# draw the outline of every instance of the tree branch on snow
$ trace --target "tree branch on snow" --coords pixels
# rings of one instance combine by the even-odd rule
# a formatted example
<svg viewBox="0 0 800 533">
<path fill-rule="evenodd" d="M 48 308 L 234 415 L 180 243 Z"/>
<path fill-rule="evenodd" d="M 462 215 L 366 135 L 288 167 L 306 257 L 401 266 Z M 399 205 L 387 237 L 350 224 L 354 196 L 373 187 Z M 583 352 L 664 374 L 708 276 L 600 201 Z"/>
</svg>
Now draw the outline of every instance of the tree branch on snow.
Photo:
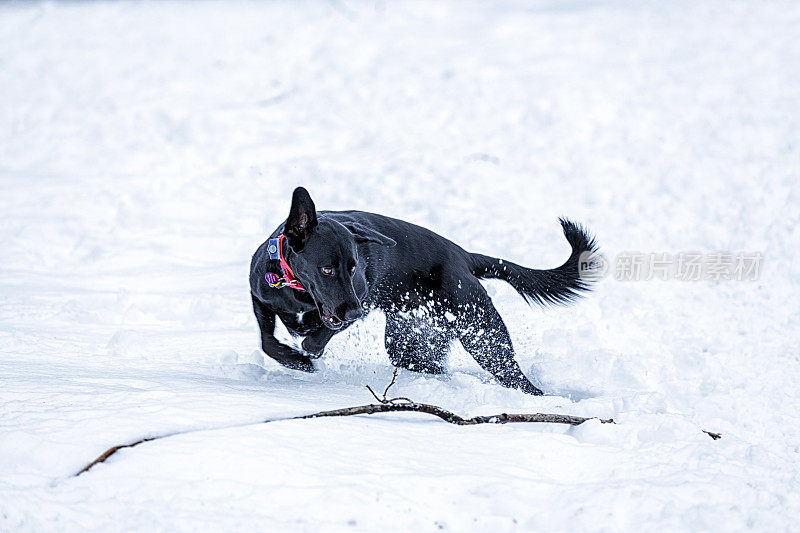
<svg viewBox="0 0 800 533">
<path fill-rule="evenodd" d="M 557 423 L 573 425 L 579 425 L 594 418 L 589 418 L 570 415 L 537 413 L 527 414 L 510 414 L 482 415 L 466 418 L 437 406 L 413 401 L 404 397 L 387 398 L 389 390 L 395 383 L 398 372 L 395 368 L 391 381 L 384 391 L 382 397 L 378 396 L 370 386 L 365 386 L 379 403 L 325 411 L 294 417 L 263 420 L 252 424 L 268 423 L 275 421 L 294 420 L 395 412 L 412 412 L 428 414 L 455 425 L 463 425 L 519 423 Z M 176 435 L 207 430 L 199 429 L 146 438 L 130 443 L 111 447 L 74 475 L 79 476 L 88 471 L 96 465 L 103 462 L 120 450 L 134 447 L 140 444 Z M 714 440 L 721 438 L 720 434 L 702 430 Z M 600 419 L 601 423 L 614 423 L 613 419 Z"/>
<path fill-rule="evenodd" d="M 76 477 L 88 471 L 97 464 L 105 462 L 109 457 L 121 449 L 133 447 L 145 442 L 167 437 L 172 435 L 165 435 L 154 437 L 141 439 L 132 443 L 114 446 L 110 448 L 74 475 Z"/>
<path fill-rule="evenodd" d="M 379 398 L 372 388 L 368 385 L 365 386 L 376 400 L 383 404 L 390 403 L 395 403 L 399 401 L 404 401 L 408 403 L 416 403 L 411 400 L 405 397 L 398 397 L 387 399 L 387 395 L 389 390 L 395 383 L 398 372 L 398 368 L 395 368 L 393 372 L 391 380 L 384 391 L 383 396 Z"/>
<path fill-rule="evenodd" d="M 299 416 L 292 419 L 304 419 L 337 416 L 349 416 L 363 414 L 370 414 L 390 412 L 415 412 L 429 414 L 456 425 L 473 425 L 487 423 L 519 423 L 524 422 L 559 423 L 573 425 L 578 425 L 593 418 L 587 418 L 569 415 L 536 413 L 532 414 L 511 414 L 503 413 L 495 415 L 483 415 L 470 418 L 464 418 L 451 412 L 434 405 L 413 402 L 391 403 L 386 403 L 366 405 L 319 412 L 314 414 Z M 601 419 L 601 423 L 613 423 L 613 419 Z"/>
<path fill-rule="evenodd" d="M 559 423 L 573 425 L 578 425 L 593 418 L 588 418 L 569 415 L 537 413 L 529 414 L 511 414 L 503 413 L 495 415 L 483 415 L 470 418 L 465 418 L 434 405 L 413 402 L 409 400 L 402 403 L 390 403 L 403 398 L 396 398 L 377 404 L 371 404 L 325 411 L 294 417 L 264 420 L 253 424 L 266 423 L 276 421 L 309 419 L 327 417 L 347 416 L 394 412 L 415 412 L 433 415 L 449 423 L 457 425 L 472 425 L 488 423 L 502 424 L 509 423 Z M 83 474 L 99 463 L 105 462 L 108 458 L 121 449 L 134 447 L 143 443 L 180 434 L 190 433 L 203 430 L 196 430 L 142 439 L 128 444 L 114 446 L 102 454 L 78 472 L 76 476 Z M 601 419 L 601 423 L 613 423 L 613 419 Z"/>
</svg>

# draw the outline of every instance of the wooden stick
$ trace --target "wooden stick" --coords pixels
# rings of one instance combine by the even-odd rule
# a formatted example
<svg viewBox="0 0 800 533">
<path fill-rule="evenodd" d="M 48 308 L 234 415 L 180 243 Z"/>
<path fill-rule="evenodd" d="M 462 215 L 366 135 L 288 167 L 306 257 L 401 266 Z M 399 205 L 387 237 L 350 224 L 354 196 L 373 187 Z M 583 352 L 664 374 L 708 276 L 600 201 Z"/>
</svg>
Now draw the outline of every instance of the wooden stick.
<svg viewBox="0 0 800 533">
<path fill-rule="evenodd" d="M 404 403 L 390 403 L 398 399 L 391 399 L 379 404 L 372 404 L 320 412 L 296 417 L 276 419 L 269 419 L 251 424 L 241 424 L 237 426 L 226 426 L 225 428 L 273 422 L 273 421 L 307 419 L 326 417 L 347 416 L 393 412 L 415 412 L 433 415 L 449 423 L 460 425 L 471 425 L 487 423 L 557 423 L 577 425 L 591 419 L 569 415 L 536 413 L 532 414 L 505 414 L 477 416 L 470 418 L 464 418 L 449 411 L 433 405 L 408 401 Z M 75 476 L 83 474 L 98 464 L 103 463 L 110 457 L 120 450 L 134 447 L 140 444 L 172 436 L 207 430 L 200 429 L 146 438 L 127 444 L 118 445 L 111 447 L 79 471 Z M 613 423 L 613 419 L 601 420 L 602 423 Z"/>
<path fill-rule="evenodd" d="M 574 425 L 578 425 L 592 418 L 587 418 L 569 415 L 536 413 L 532 414 L 508 414 L 486 415 L 464 418 L 454 413 L 433 405 L 413 402 L 409 403 L 387 403 L 365 405 L 315 413 L 297 417 L 293 419 L 304 419 L 337 416 L 348 416 L 364 414 L 372 414 L 390 412 L 415 412 L 429 414 L 456 425 L 473 425 L 487 423 L 558 423 Z M 613 423 L 613 419 L 600 420 L 604 423 Z"/>
<path fill-rule="evenodd" d="M 275 421 L 307 419 L 393 412 L 415 412 L 433 415 L 449 423 L 457 425 L 474 425 L 488 423 L 500 424 L 511 423 L 557 423 L 573 425 L 579 425 L 591 419 L 570 415 L 537 413 L 529 414 L 512 414 L 482 415 L 469 418 L 465 418 L 437 406 L 415 402 L 405 397 L 387 398 L 389 390 L 395 383 L 399 369 L 395 368 L 390 382 L 380 398 L 368 384 L 366 387 L 379 404 L 371 404 L 319 412 L 296 417 L 265 420 L 251 424 L 241 424 L 211 429 L 225 429 Z M 131 448 L 143 443 L 172 436 L 207 430 L 199 429 L 146 438 L 128 444 L 118 445 L 110 448 L 74 475 L 78 476 L 88 471 L 96 465 L 104 462 L 111 456 L 121 449 Z M 720 434 L 702 430 L 714 440 L 721 438 Z M 613 419 L 600 419 L 601 423 L 614 423 Z"/>
<path fill-rule="evenodd" d="M 114 446 L 115 447 L 110 448 L 74 475 L 76 477 L 88 471 L 93 467 L 98 464 L 106 461 L 107 459 L 118 451 L 125 448 L 131 448 L 145 442 L 168 437 L 172 435 L 165 435 L 142 439 L 132 443 Z"/>
</svg>

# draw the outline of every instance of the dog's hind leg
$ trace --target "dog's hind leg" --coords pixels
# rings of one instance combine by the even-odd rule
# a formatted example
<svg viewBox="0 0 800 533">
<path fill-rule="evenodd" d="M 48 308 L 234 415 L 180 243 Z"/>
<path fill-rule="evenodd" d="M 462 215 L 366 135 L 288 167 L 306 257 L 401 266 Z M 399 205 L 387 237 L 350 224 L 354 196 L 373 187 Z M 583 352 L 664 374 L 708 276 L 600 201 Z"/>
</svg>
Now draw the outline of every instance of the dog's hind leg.
<svg viewBox="0 0 800 533">
<path fill-rule="evenodd" d="M 453 306 L 453 312 L 456 316 L 456 332 L 462 345 L 481 367 L 495 376 L 500 383 L 511 388 L 516 388 L 533 395 L 543 395 L 542 391 L 532 384 L 522 371 L 515 359 L 515 354 L 509 333 L 502 319 L 482 285 L 476 281 L 474 284 L 465 284 L 459 294 L 465 295 Z"/>
<path fill-rule="evenodd" d="M 445 361 L 449 346 L 449 340 L 446 334 L 424 321 L 411 318 L 408 319 L 387 313 L 386 319 L 385 344 L 388 356 L 394 365 L 400 367 L 419 372 L 438 374 L 445 372 Z"/>
</svg>

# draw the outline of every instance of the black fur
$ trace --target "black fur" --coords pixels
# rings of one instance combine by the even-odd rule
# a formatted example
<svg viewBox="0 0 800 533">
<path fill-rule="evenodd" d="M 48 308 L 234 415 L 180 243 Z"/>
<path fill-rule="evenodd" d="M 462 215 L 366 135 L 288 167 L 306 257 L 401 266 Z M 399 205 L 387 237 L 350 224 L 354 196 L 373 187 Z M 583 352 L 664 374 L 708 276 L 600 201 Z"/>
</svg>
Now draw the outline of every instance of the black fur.
<svg viewBox="0 0 800 533">
<path fill-rule="evenodd" d="M 510 262 L 466 251 L 454 243 L 422 227 L 380 215 L 357 211 L 317 211 L 307 191 L 300 186 L 294 192 L 289 217 L 270 237 L 285 233 L 284 253 L 289 265 L 306 290 L 302 291 L 287 287 L 276 289 L 264 282 L 266 272 L 282 275 L 278 260 L 270 260 L 266 241 L 256 250 L 251 263 L 250 282 L 254 311 L 261 331 L 262 347 L 265 353 L 287 367 L 313 372 L 313 359 L 320 356 L 329 340 L 372 308 L 380 308 L 386 315 L 386 350 L 394 365 L 421 372 L 442 373 L 450 342 L 457 338 L 479 364 L 505 386 L 517 388 L 532 394 L 543 394 L 524 375 L 514 358 L 514 351 L 506 326 L 480 282 L 480 277 L 507 280 L 528 303 L 557 304 L 570 302 L 590 287 L 579 275 L 579 256 L 596 251 L 596 244 L 583 228 L 565 219 L 560 220 L 564 233 L 572 248 L 572 254 L 562 266 L 548 270 L 530 269 Z M 292 334 L 305 337 L 302 343 L 303 352 L 280 343 L 274 336 L 276 315 Z"/>
</svg>

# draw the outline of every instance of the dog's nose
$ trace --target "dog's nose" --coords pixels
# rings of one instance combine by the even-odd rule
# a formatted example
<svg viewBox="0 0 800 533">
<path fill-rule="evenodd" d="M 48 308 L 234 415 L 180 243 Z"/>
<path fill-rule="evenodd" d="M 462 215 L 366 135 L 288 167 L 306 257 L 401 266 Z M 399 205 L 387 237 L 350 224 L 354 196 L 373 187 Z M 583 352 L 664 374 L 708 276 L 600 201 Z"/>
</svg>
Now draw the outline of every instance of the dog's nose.
<svg viewBox="0 0 800 533">
<path fill-rule="evenodd" d="M 352 321 L 357 319 L 361 317 L 363 313 L 362 309 L 359 307 L 354 307 L 346 310 L 343 317 L 345 321 Z"/>
</svg>

